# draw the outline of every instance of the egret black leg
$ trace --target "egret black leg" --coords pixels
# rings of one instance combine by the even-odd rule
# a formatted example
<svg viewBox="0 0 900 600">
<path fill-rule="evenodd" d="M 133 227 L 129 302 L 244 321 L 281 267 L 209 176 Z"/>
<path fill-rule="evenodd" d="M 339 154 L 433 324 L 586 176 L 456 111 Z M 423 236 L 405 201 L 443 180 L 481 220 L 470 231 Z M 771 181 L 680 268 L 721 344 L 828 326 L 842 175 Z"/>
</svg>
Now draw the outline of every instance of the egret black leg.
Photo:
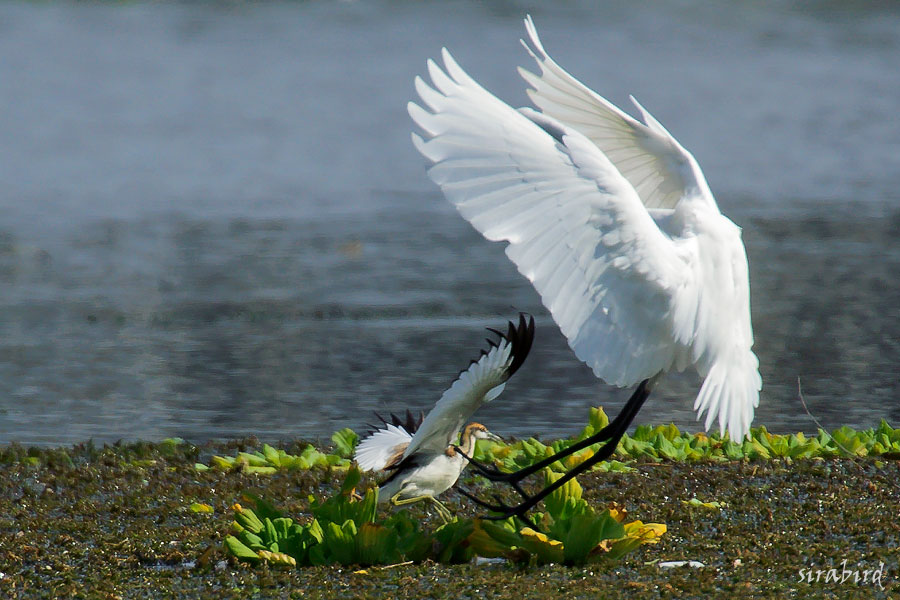
<svg viewBox="0 0 900 600">
<path fill-rule="evenodd" d="M 461 487 L 457 486 L 456 490 L 461 494 L 478 505 L 488 508 L 494 509 L 498 507 L 501 507 L 508 510 L 514 508 L 506 505 L 495 495 L 495 499 L 498 503 L 498 505 L 492 505 L 480 499 L 473 494 Z M 534 530 L 543 533 L 540 527 L 529 515 L 523 514 L 515 516 L 528 526 Z M 491 520 L 497 520 L 492 517 Z"/>
<path fill-rule="evenodd" d="M 508 483 L 517 482 L 551 465 L 559 460 L 597 443 L 615 438 L 616 444 L 628 428 L 650 393 L 649 380 L 645 380 L 640 383 L 631 397 L 617 416 L 605 427 L 591 436 L 541 461 L 530 466 L 511 473 L 502 472 L 477 462 L 470 460 L 470 465 L 481 474 L 491 481 Z"/>
<path fill-rule="evenodd" d="M 650 380 L 643 380 L 617 417 L 599 432 L 531 466 L 512 473 L 502 473 L 498 476 L 490 472 L 484 472 L 476 467 L 489 480 L 509 483 L 524 499 L 519 505 L 510 506 L 500 503 L 494 505 L 466 496 L 497 514 L 485 518 L 494 519 L 503 519 L 513 516 L 522 517 L 525 513 L 550 494 L 578 475 L 588 470 L 596 464 L 610 457 L 614 452 L 619 442 L 650 393 Z M 527 495 L 518 484 L 523 479 L 582 449 L 603 441 L 606 442 L 594 455 L 570 470 L 557 480 L 534 495 Z"/>
</svg>

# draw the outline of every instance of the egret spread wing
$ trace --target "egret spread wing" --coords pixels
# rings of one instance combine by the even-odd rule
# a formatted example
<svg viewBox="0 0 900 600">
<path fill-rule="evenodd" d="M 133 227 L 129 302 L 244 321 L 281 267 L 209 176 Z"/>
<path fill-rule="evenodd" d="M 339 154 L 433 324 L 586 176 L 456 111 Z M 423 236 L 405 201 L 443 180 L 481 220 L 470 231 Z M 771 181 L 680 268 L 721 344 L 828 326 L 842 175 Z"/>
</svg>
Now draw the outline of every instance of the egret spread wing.
<svg viewBox="0 0 900 600">
<path fill-rule="evenodd" d="M 669 368 L 677 357 L 673 344 L 672 306 L 680 289 L 690 286 L 693 247 L 690 241 L 676 243 L 661 232 L 633 189 L 603 154 L 584 136 L 547 116 L 528 110 L 516 111 L 473 81 L 444 49 L 446 73 L 430 60 L 428 66 L 435 90 L 417 78 L 416 89 L 430 112 L 410 102 L 409 111 L 426 138 L 413 137 L 418 150 L 434 163 L 428 173 L 467 220 L 490 241 L 508 240 L 507 255 L 533 284 L 579 359 L 587 363 L 599 378 L 619 386 L 631 385 Z"/>
<path fill-rule="evenodd" d="M 397 463 L 413 437 L 404 427 L 385 422 L 384 428 L 374 432 L 359 443 L 354 454 L 354 458 L 362 471 L 379 471 L 390 467 Z"/>
<path fill-rule="evenodd" d="M 714 202 L 704 177 L 695 159 L 632 97 L 633 102 L 641 113 L 646 124 L 642 124 L 587 87 L 557 64 L 544 50 L 530 16 L 525 21 L 530 44 L 522 42 L 540 68 L 540 77 L 520 67 L 519 72 L 532 88 L 528 90 L 529 97 L 543 113 L 568 125 L 582 133 L 599 148 L 633 187 L 647 208 L 673 208 L 678 201 L 693 190 L 703 193 L 710 202 Z"/>
<path fill-rule="evenodd" d="M 599 378 L 624 388 L 669 370 L 694 366 L 705 380 L 694 408 L 707 415 L 707 429 L 717 416 L 722 432 L 727 425 L 735 441 L 748 431 L 761 387 L 750 322 L 747 262 L 739 228 L 720 213 L 695 160 L 640 105 L 646 125 L 637 122 L 563 71 L 545 53 L 530 21 L 526 22 L 542 76 L 526 74 L 536 103 L 544 112 L 513 109 L 481 87 L 443 50 L 444 70 L 429 60 L 430 86 L 418 77 L 415 86 L 424 106 L 409 103 L 409 113 L 423 133 L 412 137 L 416 147 L 432 164 L 428 174 L 465 218 L 490 241 L 507 240 L 506 254 L 535 287 L 578 358 L 588 364 Z"/>
<path fill-rule="evenodd" d="M 425 450 L 442 453 L 455 441 L 459 431 L 473 413 L 484 403 L 493 400 L 503 391 L 506 382 L 518 369 L 528 355 L 534 337 L 534 322 L 531 316 L 526 323 L 524 315 L 520 315 L 518 327 L 510 321 L 508 331 L 504 334 L 497 332 L 500 338 L 496 343 L 489 340 L 490 348 L 484 351 L 478 359 L 471 362 L 468 368 L 461 372 L 450 388 L 446 390 L 420 426 L 403 455 L 404 459 L 418 451 Z"/>
</svg>

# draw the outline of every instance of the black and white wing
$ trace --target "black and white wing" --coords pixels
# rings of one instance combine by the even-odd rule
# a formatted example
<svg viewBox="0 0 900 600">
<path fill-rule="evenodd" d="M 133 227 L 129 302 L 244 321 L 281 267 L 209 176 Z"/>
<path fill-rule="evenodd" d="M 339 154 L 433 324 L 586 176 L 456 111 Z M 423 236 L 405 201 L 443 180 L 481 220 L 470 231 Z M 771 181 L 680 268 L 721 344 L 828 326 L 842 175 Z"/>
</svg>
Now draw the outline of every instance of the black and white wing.
<svg viewBox="0 0 900 600">
<path fill-rule="evenodd" d="M 461 373 L 428 414 L 404 452 L 404 459 L 418 451 L 425 450 L 438 453 L 443 452 L 455 441 L 459 431 L 469 418 L 481 405 L 494 399 L 502 393 L 506 382 L 522 365 L 532 345 L 534 334 L 534 319 L 529 315 L 527 322 L 524 314 L 520 314 L 518 325 L 510 321 L 506 334 L 490 329 L 501 338 L 496 342 L 488 340 L 490 346 Z"/>
<path fill-rule="evenodd" d="M 362 440 L 357 446 L 354 457 L 361 471 L 380 471 L 392 467 L 398 463 L 413 437 L 403 426 L 385 422 L 384 427 L 375 431 Z"/>
</svg>

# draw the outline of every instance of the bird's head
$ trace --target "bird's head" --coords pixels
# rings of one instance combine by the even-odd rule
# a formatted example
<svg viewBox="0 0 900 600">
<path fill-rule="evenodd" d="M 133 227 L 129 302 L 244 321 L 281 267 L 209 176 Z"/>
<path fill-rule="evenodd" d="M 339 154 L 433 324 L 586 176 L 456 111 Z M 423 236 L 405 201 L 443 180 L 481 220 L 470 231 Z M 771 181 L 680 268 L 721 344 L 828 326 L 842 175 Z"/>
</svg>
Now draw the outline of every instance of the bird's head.
<svg viewBox="0 0 900 600">
<path fill-rule="evenodd" d="M 503 442 L 502 438 L 492 433 L 483 425 L 476 422 L 472 422 L 465 427 L 464 434 L 477 440 L 490 440 L 496 442 Z"/>
</svg>

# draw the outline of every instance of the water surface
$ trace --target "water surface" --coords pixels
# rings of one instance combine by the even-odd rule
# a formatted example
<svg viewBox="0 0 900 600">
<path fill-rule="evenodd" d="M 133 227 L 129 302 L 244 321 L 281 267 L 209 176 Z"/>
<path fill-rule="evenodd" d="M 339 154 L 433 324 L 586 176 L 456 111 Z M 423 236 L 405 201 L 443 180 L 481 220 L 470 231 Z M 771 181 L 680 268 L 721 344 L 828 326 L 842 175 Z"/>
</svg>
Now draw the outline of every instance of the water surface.
<svg viewBox="0 0 900 600">
<path fill-rule="evenodd" d="M 412 80 L 445 45 L 480 82 L 515 106 L 528 102 L 514 67 L 532 65 L 518 42 L 525 12 L 533 14 L 547 48 L 561 64 L 622 107 L 631 92 L 698 158 L 723 211 L 742 227 L 750 260 L 754 327 L 764 386 L 756 422 L 776 432 L 815 428 L 796 399 L 798 376 L 811 409 L 829 427 L 900 423 L 900 240 L 900 70 L 900 12 L 890 4 L 835 2 L 805 13 L 789 4 L 745 2 L 708 11 L 703 3 L 673 2 L 655 6 L 509 3 L 485 6 L 476 3 L 94 4 L 0 3 L 0 260 L 0 442 L 52 444 L 177 436 L 195 440 L 254 434 L 263 439 L 326 436 L 342 426 L 360 428 L 376 410 L 428 409 L 483 344 L 484 327 L 499 327 L 522 310 L 537 315 L 538 335 L 533 354 L 504 395 L 477 416 L 500 434 L 556 436 L 579 430 L 592 404 L 619 409 L 629 392 L 605 387 L 574 357 L 533 291 L 496 244 L 485 242 L 441 197 L 409 141 Z M 672 376 L 646 406 L 637 421 L 694 426 L 695 376 Z"/>
</svg>

